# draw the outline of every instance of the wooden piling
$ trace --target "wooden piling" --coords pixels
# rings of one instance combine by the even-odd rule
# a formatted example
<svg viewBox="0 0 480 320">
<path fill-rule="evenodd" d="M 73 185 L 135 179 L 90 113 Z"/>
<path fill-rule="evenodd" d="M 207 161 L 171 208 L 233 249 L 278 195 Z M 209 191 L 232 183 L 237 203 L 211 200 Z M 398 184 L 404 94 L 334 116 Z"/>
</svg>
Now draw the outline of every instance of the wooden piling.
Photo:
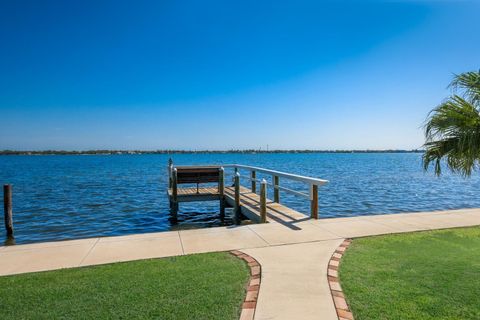
<svg viewBox="0 0 480 320">
<path fill-rule="evenodd" d="M 253 193 L 256 193 L 256 171 L 251 171 L 251 189 Z"/>
<path fill-rule="evenodd" d="M 218 188 L 220 199 L 220 214 L 223 219 L 225 215 L 225 194 L 224 173 L 224 169 L 222 166 L 219 170 L 219 177 Z"/>
<path fill-rule="evenodd" d="M 171 205 L 173 213 L 175 220 L 178 212 L 178 191 L 177 174 L 177 170 L 175 167 L 172 171 L 172 205 Z"/>
<path fill-rule="evenodd" d="M 273 176 L 274 192 L 274 202 L 279 203 L 280 201 L 279 178 L 279 176 Z"/>
<path fill-rule="evenodd" d="M 235 192 L 234 219 L 236 224 L 239 224 L 240 222 L 240 175 L 237 171 L 234 176 Z"/>
<path fill-rule="evenodd" d="M 311 201 L 311 218 L 314 219 L 318 219 L 318 185 L 316 185 L 312 184 L 311 187 L 310 193 Z"/>
<path fill-rule="evenodd" d="M 263 179 L 260 185 L 260 221 L 261 223 L 265 223 L 267 222 L 267 218 L 266 214 L 267 210 L 266 203 L 266 198 L 267 190 L 266 192 L 267 182 L 265 179 Z"/>
<path fill-rule="evenodd" d="M 4 198 L 4 213 L 5 225 L 7 237 L 13 237 L 14 232 L 13 227 L 13 223 L 12 202 L 12 186 L 9 184 L 7 184 L 3 186 Z"/>
<path fill-rule="evenodd" d="M 170 158 L 168 162 L 168 170 L 169 184 L 169 188 L 172 188 L 173 183 L 172 182 L 172 176 L 173 164 L 173 160 Z"/>
</svg>

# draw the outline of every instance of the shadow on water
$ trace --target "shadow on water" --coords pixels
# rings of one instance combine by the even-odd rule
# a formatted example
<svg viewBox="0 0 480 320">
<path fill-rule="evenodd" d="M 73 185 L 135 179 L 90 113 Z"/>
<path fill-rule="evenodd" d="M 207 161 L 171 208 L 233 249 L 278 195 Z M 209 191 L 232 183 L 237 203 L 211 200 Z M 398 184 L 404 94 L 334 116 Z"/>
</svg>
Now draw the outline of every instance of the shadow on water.
<svg viewBox="0 0 480 320">
<path fill-rule="evenodd" d="M 170 230 L 185 230 L 203 228 L 208 228 L 222 226 L 228 226 L 234 224 L 233 214 L 227 209 L 224 217 L 218 212 L 180 211 L 175 219 L 175 215 L 170 215 L 169 220 L 171 224 Z"/>
</svg>

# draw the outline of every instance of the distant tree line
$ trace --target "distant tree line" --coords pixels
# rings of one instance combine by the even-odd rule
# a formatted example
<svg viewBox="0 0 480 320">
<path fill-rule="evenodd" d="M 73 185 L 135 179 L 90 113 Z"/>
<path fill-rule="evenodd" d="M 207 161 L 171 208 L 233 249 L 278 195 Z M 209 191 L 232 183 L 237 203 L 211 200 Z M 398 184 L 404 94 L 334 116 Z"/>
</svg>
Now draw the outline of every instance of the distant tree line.
<svg viewBox="0 0 480 320">
<path fill-rule="evenodd" d="M 395 149 L 389 150 L 280 150 L 282 149 L 274 150 L 263 150 L 247 149 L 245 150 L 233 149 L 231 150 L 226 150 L 222 151 L 216 150 L 96 150 L 76 151 L 54 150 L 30 151 L 2 150 L 0 151 L 0 155 L 117 155 L 140 154 L 213 154 L 234 153 L 238 154 L 273 153 L 422 153 L 425 151 L 420 149 L 408 150 Z"/>
</svg>

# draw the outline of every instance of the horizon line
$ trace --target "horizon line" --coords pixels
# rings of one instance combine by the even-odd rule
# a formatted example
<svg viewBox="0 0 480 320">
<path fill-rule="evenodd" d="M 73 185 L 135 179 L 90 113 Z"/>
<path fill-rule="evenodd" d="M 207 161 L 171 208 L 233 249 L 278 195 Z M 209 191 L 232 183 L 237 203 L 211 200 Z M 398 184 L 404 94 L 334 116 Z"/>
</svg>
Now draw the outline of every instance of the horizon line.
<svg viewBox="0 0 480 320">
<path fill-rule="evenodd" d="M 239 149 L 219 150 L 201 149 L 197 150 L 179 149 L 135 150 L 137 149 L 100 149 L 78 150 L 63 150 L 57 149 L 35 150 L 15 150 L 5 149 L 0 151 L 0 155 L 80 155 L 91 154 L 106 155 L 139 154 L 177 154 L 226 153 L 423 153 L 424 149 L 275 149 L 271 150 L 251 149 Z"/>
</svg>

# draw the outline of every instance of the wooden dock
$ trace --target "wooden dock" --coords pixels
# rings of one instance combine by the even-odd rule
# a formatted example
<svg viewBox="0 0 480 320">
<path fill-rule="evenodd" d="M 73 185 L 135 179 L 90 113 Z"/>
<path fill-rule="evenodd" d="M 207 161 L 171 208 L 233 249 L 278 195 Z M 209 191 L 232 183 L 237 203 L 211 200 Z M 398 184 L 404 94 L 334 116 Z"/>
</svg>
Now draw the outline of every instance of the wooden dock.
<svg viewBox="0 0 480 320">
<path fill-rule="evenodd" d="M 283 224 L 287 224 L 307 219 L 306 215 L 266 198 L 266 222 L 278 222 Z M 240 187 L 240 211 L 242 215 L 255 222 L 260 223 L 261 221 L 261 201 L 260 196 L 245 187 Z M 225 198 L 228 204 L 234 207 L 235 203 L 235 191 L 234 187 L 227 187 L 225 190 Z"/>
<path fill-rule="evenodd" d="M 318 187 L 326 183 L 326 180 L 302 176 L 261 168 L 241 165 L 205 166 L 174 166 L 171 161 L 168 166 L 169 182 L 168 195 L 172 214 L 176 217 L 178 210 L 179 203 L 183 202 L 204 201 L 220 201 L 220 213 L 224 215 L 226 206 L 232 206 L 236 223 L 240 223 L 241 219 L 247 219 L 259 223 L 275 222 L 287 225 L 291 225 L 296 222 L 312 218 L 318 219 Z M 280 191 L 287 192 L 308 199 L 311 208 L 310 217 L 280 203 Z M 308 184 L 309 188 L 309 193 L 293 190 L 280 185 L 280 179 L 287 179 Z M 233 186 L 225 186 L 225 169 L 233 169 Z M 266 179 L 257 179 L 257 173 L 270 176 L 272 181 L 267 183 Z M 273 190 L 273 200 L 267 198 L 267 189 L 269 185 Z M 249 188 L 241 184 L 241 178 L 248 180 Z M 240 171 L 250 171 L 247 175 L 241 176 Z M 188 184 L 187 188 L 178 186 L 183 184 Z M 208 184 L 208 186 L 199 186 L 203 184 Z"/>
<path fill-rule="evenodd" d="M 217 187 L 204 187 L 198 188 L 192 187 L 187 188 L 178 188 L 177 199 L 178 202 L 188 202 L 203 201 L 207 201 L 220 200 L 220 194 Z M 169 198 L 173 198 L 173 192 L 171 188 L 168 191 Z"/>
</svg>

